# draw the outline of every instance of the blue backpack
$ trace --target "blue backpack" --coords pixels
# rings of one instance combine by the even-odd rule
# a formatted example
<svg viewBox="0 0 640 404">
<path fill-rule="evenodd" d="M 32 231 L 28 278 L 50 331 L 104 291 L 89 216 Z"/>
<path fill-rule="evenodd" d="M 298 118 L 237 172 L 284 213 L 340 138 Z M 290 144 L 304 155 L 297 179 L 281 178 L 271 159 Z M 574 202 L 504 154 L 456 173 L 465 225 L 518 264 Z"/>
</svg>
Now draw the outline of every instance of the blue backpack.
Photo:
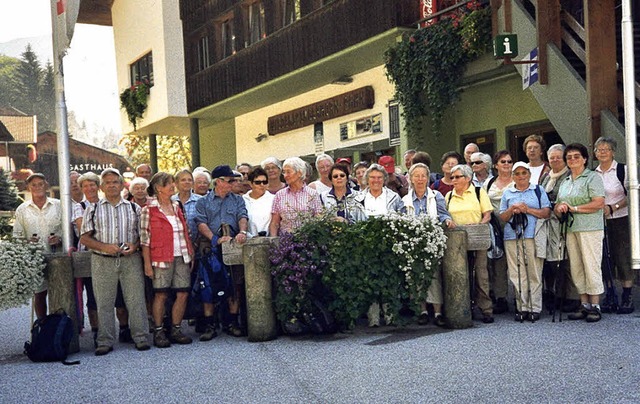
<svg viewBox="0 0 640 404">
<path fill-rule="evenodd" d="M 31 333 L 31 342 L 25 342 L 24 349 L 24 353 L 34 362 L 51 362 L 60 361 L 66 365 L 75 365 L 80 363 L 80 361 L 74 361 L 70 362 L 66 361 L 69 345 L 73 336 L 73 323 L 70 317 L 62 310 L 58 310 L 57 312 L 35 321 Z"/>
<path fill-rule="evenodd" d="M 233 283 L 227 266 L 223 264 L 218 246 L 210 248 L 206 248 L 203 254 L 196 262 L 197 268 L 196 278 L 192 288 L 192 295 L 197 301 L 205 303 L 218 303 L 231 296 L 233 292 Z M 215 236 L 211 243 L 213 246 L 217 244 L 217 237 Z"/>
</svg>

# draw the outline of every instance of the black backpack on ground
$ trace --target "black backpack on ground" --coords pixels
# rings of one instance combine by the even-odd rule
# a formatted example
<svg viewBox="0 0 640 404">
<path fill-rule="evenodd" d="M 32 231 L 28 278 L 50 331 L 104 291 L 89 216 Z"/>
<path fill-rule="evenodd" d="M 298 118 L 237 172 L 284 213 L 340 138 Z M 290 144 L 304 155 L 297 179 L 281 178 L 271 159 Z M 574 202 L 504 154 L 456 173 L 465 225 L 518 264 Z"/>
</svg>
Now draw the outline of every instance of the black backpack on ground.
<svg viewBox="0 0 640 404">
<path fill-rule="evenodd" d="M 57 312 L 35 321 L 31 331 L 31 341 L 25 342 L 24 348 L 24 352 L 32 362 L 51 362 L 60 361 L 66 365 L 72 365 L 79 364 L 81 361 L 74 361 L 70 362 L 66 361 L 68 354 L 69 345 L 73 336 L 73 323 L 71 318 L 62 310 L 58 310 Z"/>
</svg>

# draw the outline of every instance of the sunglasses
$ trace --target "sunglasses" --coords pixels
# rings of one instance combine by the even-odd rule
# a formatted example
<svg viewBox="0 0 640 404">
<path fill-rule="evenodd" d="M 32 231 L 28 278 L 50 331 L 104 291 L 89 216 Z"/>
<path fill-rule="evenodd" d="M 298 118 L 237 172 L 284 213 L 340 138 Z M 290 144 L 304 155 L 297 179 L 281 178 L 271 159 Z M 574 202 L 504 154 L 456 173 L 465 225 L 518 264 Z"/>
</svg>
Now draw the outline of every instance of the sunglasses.
<svg viewBox="0 0 640 404">
<path fill-rule="evenodd" d="M 463 175 L 455 175 L 451 176 L 452 179 L 456 179 L 465 178 L 465 176 Z"/>
<path fill-rule="evenodd" d="M 257 180 L 252 182 L 254 183 L 252 184 L 259 185 L 266 185 L 268 184 L 268 180 L 262 180 L 264 181 Z"/>
<path fill-rule="evenodd" d="M 500 160 L 500 163 L 505 164 L 512 164 L 512 160 Z"/>
<path fill-rule="evenodd" d="M 332 175 L 333 180 L 334 179 L 340 178 L 344 178 L 347 176 L 344 174 L 334 174 L 336 175 Z"/>
<path fill-rule="evenodd" d="M 473 161 L 472 160 L 471 165 L 475 165 L 482 164 L 484 163 L 481 161 Z"/>
</svg>

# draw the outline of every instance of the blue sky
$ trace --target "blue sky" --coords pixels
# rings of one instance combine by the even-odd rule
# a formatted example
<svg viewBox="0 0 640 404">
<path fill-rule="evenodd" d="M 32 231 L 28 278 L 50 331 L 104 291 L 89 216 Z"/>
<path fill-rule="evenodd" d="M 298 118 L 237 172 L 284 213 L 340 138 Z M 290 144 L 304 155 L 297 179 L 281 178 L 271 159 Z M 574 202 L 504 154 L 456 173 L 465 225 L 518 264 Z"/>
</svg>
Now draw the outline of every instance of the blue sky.
<svg viewBox="0 0 640 404">
<path fill-rule="evenodd" d="M 99 128 L 104 127 L 117 133 L 121 133 L 118 98 L 119 90 L 117 86 L 115 68 L 115 54 L 112 28 L 77 24 L 69 52 L 64 58 L 65 90 L 68 109 L 74 111 L 79 118 L 87 123 L 88 129 L 94 125 Z M 50 0 L 0 0 L 0 43 L 8 42 L 14 39 L 46 35 L 51 36 Z"/>
</svg>

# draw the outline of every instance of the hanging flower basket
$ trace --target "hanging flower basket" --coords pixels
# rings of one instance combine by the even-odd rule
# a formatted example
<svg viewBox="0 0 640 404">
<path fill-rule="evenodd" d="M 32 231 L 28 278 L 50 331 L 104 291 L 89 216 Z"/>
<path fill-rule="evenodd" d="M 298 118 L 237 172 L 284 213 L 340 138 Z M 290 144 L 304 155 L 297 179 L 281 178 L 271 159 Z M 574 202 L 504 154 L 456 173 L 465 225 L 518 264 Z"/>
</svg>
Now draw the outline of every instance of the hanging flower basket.
<svg viewBox="0 0 640 404">
<path fill-rule="evenodd" d="M 43 271 L 45 267 L 44 258 L 42 254 L 42 248 L 39 244 L 35 244 L 21 241 L 0 241 L 0 311 L 7 309 L 21 306 L 27 303 L 37 289 L 41 286 L 44 276 Z"/>
<path fill-rule="evenodd" d="M 127 114 L 129 122 L 131 123 L 135 132 L 137 129 L 137 122 L 142 119 L 143 115 L 147 108 L 148 104 L 148 96 L 150 91 L 150 87 L 149 83 L 145 81 L 146 82 L 136 82 L 136 84 L 126 89 L 120 94 L 121 108 L 125 110 Z"/>
</svg>

